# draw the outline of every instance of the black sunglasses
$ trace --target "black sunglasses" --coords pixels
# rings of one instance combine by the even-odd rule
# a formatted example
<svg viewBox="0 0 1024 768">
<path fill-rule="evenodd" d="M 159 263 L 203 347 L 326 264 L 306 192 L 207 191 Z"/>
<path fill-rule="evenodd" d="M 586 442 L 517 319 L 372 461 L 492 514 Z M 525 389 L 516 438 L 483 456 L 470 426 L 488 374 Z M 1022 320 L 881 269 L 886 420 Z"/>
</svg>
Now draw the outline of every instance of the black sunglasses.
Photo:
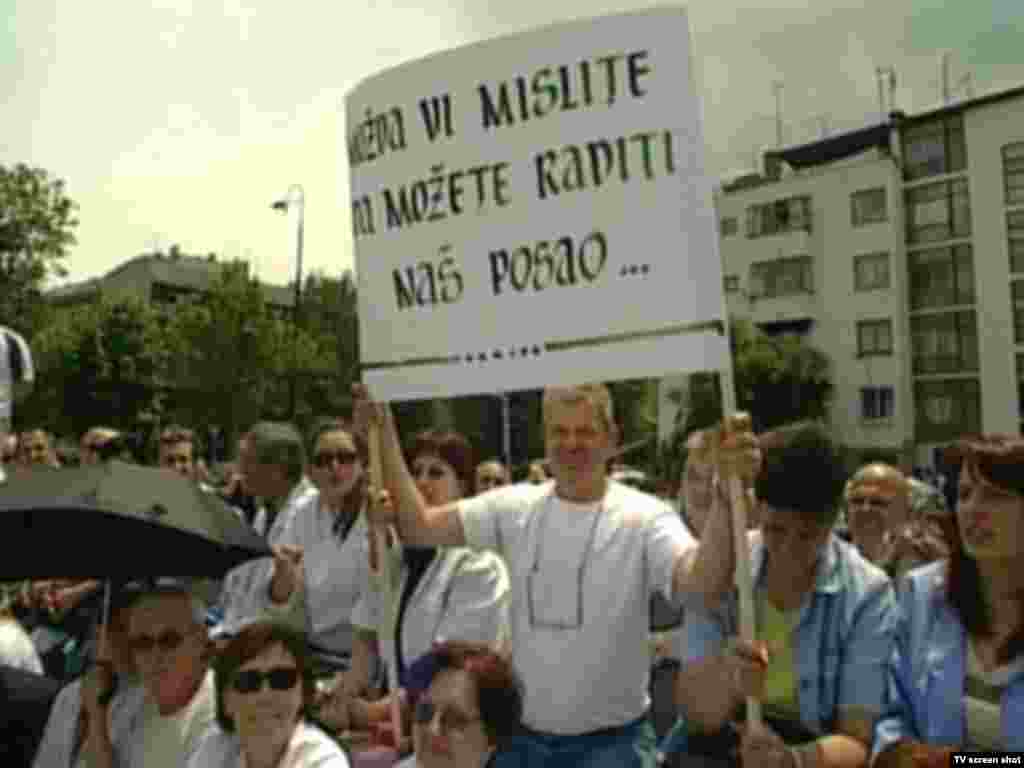
<svg viewBox="0 0 1024 768">
<path fill-rule="evenodd" d="M 143 634 L 132 637 L 129 641 L 131 648 L 137 653 L 150 653 L 154 648 L 158 648 L 165 653 L 169 653 L 178 649 L 186 637 L 177 631 L 170 630 L 163 632 L 156 636 Z"/>
<path fill-rule="evenodd" d="M 236 691 L 243 694 L 255 693 L 263 688 L 264 682 L 268 683 L 271 689 L 275 691 L 289 691 L 298 683 L 299 673 L 295 667 L 276 667 L 266 671 L 256 670 L 247 670 L 239 671 L 234 677 L 233 686 Z"/>
<path fill-rule="evenodd" d="M 347 451 L 342 451 L 334 452 L 327 451 L 316 454 L 313 458 L 313 464 L 318 468 L 325 468 L 329 466 L 335 461 L 344 466 L 352 464 L 359 458 L 357 452 Z"/>
</svg>

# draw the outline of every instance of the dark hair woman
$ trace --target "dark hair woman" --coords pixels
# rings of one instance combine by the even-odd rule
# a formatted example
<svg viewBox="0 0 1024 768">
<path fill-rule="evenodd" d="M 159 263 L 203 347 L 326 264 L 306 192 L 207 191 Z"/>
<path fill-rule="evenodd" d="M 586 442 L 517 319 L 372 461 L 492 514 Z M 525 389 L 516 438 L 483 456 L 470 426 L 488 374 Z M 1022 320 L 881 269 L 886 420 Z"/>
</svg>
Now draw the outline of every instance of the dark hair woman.
<svg viewBox="0 0 1024 768">
<path fill-rule="evenodd" d="M 891 662 L 888 710 L 876 727 L 874 749 L 877 767 L 947 765 L 949 752 L 962 749 L 1024 750 L 1024 571 L 1019 564 L 1024 553 L 1024 440 L 1019 436 L 988 435 L 964 439 L 947 450 L 947 459 L 959 466 L 959 494 L 955 517 L 947 532 L 953 547 L 950 558 L 909 572 L 900 591 L 904 619 Z"/>
<path fill-rule="evenodd" d="M 189 761 L 187 768 L 350 768 L 348 758 L 333 740 L 305 719 L 314 696 L 314 685 L 308 663 L 304 636 L 282 625 L 259 621 L 245 627 L 228 644 L 215 663 L 217 707 L 217 725 Z"/>
</svg>

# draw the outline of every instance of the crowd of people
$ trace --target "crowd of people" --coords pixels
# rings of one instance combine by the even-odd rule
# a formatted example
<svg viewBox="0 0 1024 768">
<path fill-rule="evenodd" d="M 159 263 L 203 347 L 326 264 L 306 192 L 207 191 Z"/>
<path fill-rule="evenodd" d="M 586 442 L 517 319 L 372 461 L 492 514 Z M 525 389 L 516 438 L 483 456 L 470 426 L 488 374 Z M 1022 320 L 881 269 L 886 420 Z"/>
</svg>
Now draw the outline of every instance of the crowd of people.
<svg viewBox="0 0 1024 768">
<path fill-rule="evenodd" d="M 0 623 L 0 659 L 7 687 L 36 690 L 51 703 L 20 763 L 31 766 L 269 768 L 400 765 L 428 768 L 653 766 L 660 763 L 778 768 L 932 768 L 960 749 L 1024 749 L 1024 576 L 1012 566 L 1024 550 L 1024 438 L 965 435 L 943 457 L 957 477 L 953 507 L 935 480 L 875 461 L 849 472 L 839 448 L 822 427 L 808 424 L 759 436 L 731 425 L 691 435 L 678 498 L 659 498 L 612 478 L 619 435 L 607 387 L 547 388 L 541 414 L 547 455 L 518 483 L 499 460 L 479 461 L 466 437 L 446 429 L 401 436 L 390 411 L 357 386 L 353 418 L 320 422 L 306 440 L 289 423 L 254 424 L 239 441 L 236 460 L 220 478 L 205 472 L 194 432 L 173 426 L 159 435 L 158 465 L 217 495 L 266 541 L 274 556 L 243 563 L 215 584 L 182 578 L 144 579 L 116 588 L 107 611 L 98 608 L 102 579 L 23 582 L 8 590 Z M 732 505 L 746 506 L 757 637 L 739 641 Z M 8 483 L 37 465 L 60 464 L 46 431 L 30 429 L 2 446 Z M 81 437 L 78 459 L 84 466 L 126 456 L 119 432 L 97 426 Z M 651 670 L 670 660 L 672 731 L 652 719 Z M 679 613 L 669 632 L 651 620 L 654 596 Z M 370 484 L 367 434 L 379 435 L 380 486 Z M 745 722 L 748 697 L 763 703 L 763 719 Z M 733 498 L 728 479 L 736 476 L 748 491 Z"/>
</svg>

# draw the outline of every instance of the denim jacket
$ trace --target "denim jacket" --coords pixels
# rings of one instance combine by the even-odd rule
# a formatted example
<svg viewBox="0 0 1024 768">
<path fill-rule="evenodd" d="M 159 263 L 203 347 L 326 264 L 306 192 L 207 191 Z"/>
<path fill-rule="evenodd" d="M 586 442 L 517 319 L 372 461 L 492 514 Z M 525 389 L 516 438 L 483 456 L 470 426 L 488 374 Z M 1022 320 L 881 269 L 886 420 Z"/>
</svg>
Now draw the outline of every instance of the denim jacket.
<svg viewBox="0 0 1024 768">
<path fill-rule="evenodd" d="M 834 535 L 830 535 L 821 553 L 814 586 L 803 602 L 794 639 L 794 649 L 801 723 L 815 732 L 827 733 L 834 728 L 840 709 L 857 708 L 872 713 L 882 713 L 885 696 L 885 665 L 891 654 L 897 626 L 897 609 L 894 591 L 885 573 L 862 557 L 856 549 Z M 714 614 L 689 612 L 685 623 L 687 663 L 717 652 L 728 636 L 736 634 L 738 627 L 738 603 L 734 595 Z M 750 536 L 755 591 L 763 585 L 767 554 L 759 533 Z"/>
<path fill-rule="evenodd" d="M 900 587 L 901 625 L 889 665 L 889 679 L 885 714 L 876 724 L 872 759 L 889 746 L 903 739 L 912 739 L 936 745 L 963 746 L 966 740 L 966 727 L 963 701 L 966 673 L 966 632 L 945 594 L 947 561 L 939 561 L 914 570 L 907 574 Z M 1004 689 L 1000 701 L 1002 748 L 1010 750 L 1024 750 L 1024 674 L 1020 674 Z"/>
</svg>

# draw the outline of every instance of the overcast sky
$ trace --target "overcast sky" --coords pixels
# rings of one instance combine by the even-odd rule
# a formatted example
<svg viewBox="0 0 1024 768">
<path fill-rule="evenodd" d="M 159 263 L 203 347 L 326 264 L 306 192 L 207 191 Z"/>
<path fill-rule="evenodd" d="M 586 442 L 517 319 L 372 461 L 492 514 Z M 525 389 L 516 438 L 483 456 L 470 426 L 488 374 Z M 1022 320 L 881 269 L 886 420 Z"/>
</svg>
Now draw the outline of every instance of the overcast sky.
<svg viewBox="0 0 1024 768">
<path fill-rule="evenodd" d="M 352 264 L 342 106 L 345 93 L 362 78 L 386 67 L 452 47 L 561 20 L 650 6 L 638 0 L 449 0 L 247 2 L 243 0 L 99 0 L 0 0 L 8 21 L 0 51 L 0 163 L 28 162 L 65 179 L 80 208 L 79 241 L 68 262 L 73 281 L 92 277 L 143 251 L 178 243 L 187 252 L 250 258 L 264 280 L 285 283 L 293 273 L 290 223 L 268 208 L 295 182 L 306 191 L 306 266 L 335 275 Z M 953 80 L 973 72 L 976 94 L 1024 83 L 1024 2 L 1013 0 L 694 0 L 689 6 L 698 81 L 703 102 L 709 169 L 716 174 L 752 166 L 757 150 L 775 142 L 773 80 L 785 82 L 782 98 L 787 143 L 814 138 L 824 125 L 837 132 L 878 118 L 875 67 L 893 65 L 898 72 L 897 107 L 913 111 L 939 102 L 939 53 L 951 50 Z"/>
</svg>

